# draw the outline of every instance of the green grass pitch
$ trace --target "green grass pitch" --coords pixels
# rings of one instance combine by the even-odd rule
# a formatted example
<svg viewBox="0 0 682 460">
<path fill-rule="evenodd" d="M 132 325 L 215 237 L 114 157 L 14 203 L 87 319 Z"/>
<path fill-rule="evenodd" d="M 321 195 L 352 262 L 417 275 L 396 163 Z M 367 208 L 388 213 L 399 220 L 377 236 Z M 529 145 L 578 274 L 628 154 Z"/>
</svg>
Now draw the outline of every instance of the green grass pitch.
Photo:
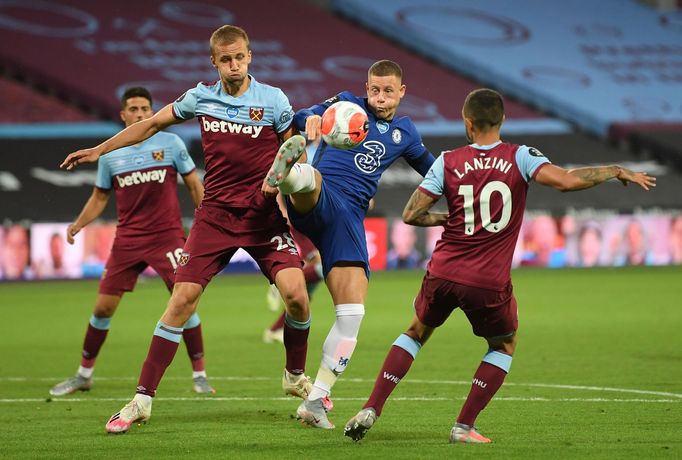
<svg viewBox="0 0 682 460">
<path fill-rule="evenodd" d="M 525 269 L 514 272 L 514 284 L 520 310 L 519 342 L 511 372 L 501 390 L 477 421 L 480 431 L 494 441 L 491 445 L 448 445 L 448 433 L 470 386 L 471 377 L 486 349 L 483 340 L 474 337 L 464 315 L 458 310 L 422 350 L 407 377 L 401 382 L 377 423 L 360 444 L 343 437 L 343 424 L 358 411 L 368 395 L 391 342 L 406 328 L 413 314 L 411 305 L 421 280 L 421 272 L 375 273 L 372 277 L 359 343 L 347 372 L 334 387 L 335 410 L 329 415 L 338 427 L 330 432 L 303 427 L 292 418 L 299 401 L 281 396 L 280 380 L 284 356 L 282 345 L 262 343 L 262 332 L 276 316 L 265 308 L 266 281 L 260 276 L 225 276 L 212 281 L 199 305 L 205 340 L 207 369 L 217 395 L 203 398 L 191 392 L 191 370 L 183 345 L 160 385 L 150 422 L 118 437 L 104 433 L 106 419 L 132 397 L 155 323 L 165 307 L 168 296 L 159 280 L 140 281 L 135 292 L 124 297 L 96 366 L 93 390 L 49 402 L 48 387 L 76 371 L 85 329 L 98 288 L 95 281 L 0 284 L 2 331 L 0 338 L 0 458 L 274 458 L 540 458 L 682 458 L 682 267 L 568 270 Z M 319 287 L 312 302 L 313 319 L 307 369 L 314 377 L 321 355 L 321 346 L 333 319 L 333 309 L 324 285 Z"/>
</svg>

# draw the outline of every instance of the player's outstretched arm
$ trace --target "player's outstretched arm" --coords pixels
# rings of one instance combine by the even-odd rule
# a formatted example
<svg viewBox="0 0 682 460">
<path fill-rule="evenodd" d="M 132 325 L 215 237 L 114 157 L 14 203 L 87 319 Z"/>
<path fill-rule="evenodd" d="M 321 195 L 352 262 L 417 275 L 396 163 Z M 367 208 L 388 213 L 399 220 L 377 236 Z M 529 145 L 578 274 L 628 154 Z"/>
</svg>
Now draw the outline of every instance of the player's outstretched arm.
<svg viewBox="0 0 682 460">
<path fill-rule="evenodd" d="M 151 117 L 128 126 L 117 134 L 95 147 L 81 150 L 69 154 L 59 167 L 69 170 L 82 163 L 93 162 L 97 161 L 100 156 L 117 149 L 144 141 L 159 131 L 171 125 L 185 121 L 175 117 L 171 103 Z"/>
<path fill-rule="evenodd" d="M 543 185 L 552 187 L 563 192 L 587 189 L 593 187 L 611 179 L 618 179 L 625 185 L 631 182 L 637 184 L 646 190 L 655 187 L 656 183 L 656 178 L 648 175 L 646 172 L 635 172 L 617 165 L 590 167 L 579 168 L 568 170 L 551 164 L 547 164 L 541 168 L 535 177 L 535 181 Z"/>
<path fill-rule="evenodd" d="M 112 191 L 101 189 L 95 187 L 90 197 L 84 206 L 81 212 L 75 221 L 67 227 L 66 234 L 68 244 L 74 244 L 74 236 L 83 228 L 98 217 L 99 217 L 106 207 Z"/>
<path fill-rule="evenodd" d="M 445 225 L 448 215 L 444 213 L 431 212 L 430 210 L 437 200 L 417 189 L 410 198 L 404 209 L 402 216 L 404 222 L 411 225 L 424 227 Z"/>
<path fill-rule="evenodd" d="M 183 180 L 190 194 L 195 205 L 195 207 L 199 207 L 203 199 L 204 191 L 204 187 L 195 169 L 190 173 L 184 176 L 183 175 Z"/>
</svg>

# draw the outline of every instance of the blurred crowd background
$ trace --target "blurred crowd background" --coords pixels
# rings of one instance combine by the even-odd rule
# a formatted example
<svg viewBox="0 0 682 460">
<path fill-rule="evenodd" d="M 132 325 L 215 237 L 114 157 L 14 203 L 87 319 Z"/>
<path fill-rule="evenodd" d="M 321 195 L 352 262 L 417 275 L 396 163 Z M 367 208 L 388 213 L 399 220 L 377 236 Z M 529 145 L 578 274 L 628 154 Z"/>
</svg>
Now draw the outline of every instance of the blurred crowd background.
<svg viewBox="0 0 682 460">
<path fill-rule="evenodd" d="M 553 162 L 565 168 L 616 163 L 658 176 L 658 188 L 648 194 L 616 183 L 577 194 L 562 194 L 532 185 L 526 215 L 514 259 L 515 266 L 575 267 L 682 264 L 682 0 L 574 0 L 562 3 L 539 0 L 372 0 L 285 0 L 278 2 L 255 0 L 238 4 L 218 0 L 174 1 L 0 0 L 0 161 L 0 280 L 99 277 L 115 236 L 115 208 L 111 202 L 102 219 L 84 229 L 73 246 L 66 243 L 65 231 L 91 193 L 97 167 L 91 165 L 68 174 L 57 167 L 68 152 L 96 144 L 121 129 L 118 99 L 127 86 L 145 86 L 151 90 L 157 110 L 200 81 L 217 79 L 208 57 L 208 38 L 214 29 L 229 22 L 244 27 L 250 35 L 253 52 L 252 74 L 259 80 L 283 88 L 296 110 L 317 103 L 345 89 L 363 95 L 367 68 L 377 59 L 395 59 L 403 68 L 407 94 L 398 112 L 414 119 L 427 147 L 435 154 L 465 143 L 460 112 L 463 99 L 470 90 L 487 85 L 505 94 L 507 118 L 502 133 L 505 140 L 537 147 Z M 423 268 L 442 229 L 405 226 L 398 216 L 421 178 L 402 161 L 386 171 L 366 226 L 373 270 Z M 202 174 L 203 163 L 198 125 L 186 123 L 174 131 L 184 139 Z M 258 269 L 245 253 L 238 252 L 229 271 L 246 271 Z M 193 214 L 190 198 L 180 189 L 185 224 L 189 227 Z"/>
</svg>

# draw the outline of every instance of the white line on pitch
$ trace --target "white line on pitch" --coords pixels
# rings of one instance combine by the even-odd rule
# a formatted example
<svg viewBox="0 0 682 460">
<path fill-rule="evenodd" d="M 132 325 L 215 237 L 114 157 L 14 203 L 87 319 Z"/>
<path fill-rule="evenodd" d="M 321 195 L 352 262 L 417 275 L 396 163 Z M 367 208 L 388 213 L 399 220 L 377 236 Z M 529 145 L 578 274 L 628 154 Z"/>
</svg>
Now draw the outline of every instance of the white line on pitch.
<svg viewBox="0 0 682 460">
<path fill-rule="evenodd" d="M 496 397 L 494 401 L 547 402 L 609 402 L 662 403 L 681 403 L 682 401 L 675 399 L 629 399 L 617 398 L 613 399 L 605 398 L 557 398 L 535 397 Z M 177 401 L 200 402 L 235 401 L 248 401 L 297 402 L 292 397 L 272 397 L 268 398 L 258 397 L 212 397 L 157 397 L 154 401 Z M 6 398 L 0 399 L 0 403 L 35 403 L 56 402 L 60 403 L 83 402 L 107 402 L 118 401 L 125 402 L 130 398 L 78 398 L 65 397 L 63 398 Z M 435 397 L 395 397 L 390 399 L 396 401 L 454 401 L 465 400 L 466 397 L 457 398 Z M 367 398 L 347 397 L 336 397 L 333 401 L 365 401 Z"/>
<path fill-rule="evenodd" d="M 588 386 L 560 384 L 528 383 L 505 382 L 503 387 L 512 387 L 510 386 L 574 390 L 608 392 L 614 392 L 661 396 L 665 397 L 682 399 L 682 394 L 677 393 L 646 390 L 618 388 L 610 387 Z M 471 385 L 471 381 L 447 380 L 436 380 L 407 379 L 400 381 L 404 384 Z M 219 381 L 275 381 L 271 377 L 211 376 L 208 379 Z M 57 382 L 63 379 L 63 377 L 48 378 L 8 377 L 0 377 L 0 381 L 13 382 L 42 381 Z M 99 381 L 134 381 L 138 378 L 132 377 L 95 377 L 94 380 Z M 375 379 L 347 378 L 343 382 L 366 383 L 372 383 Z M 189 377 L 184 377 L 171 376 L 163 378 L 164 381 L 173 380 L 189 380 Z"/>
</svg>

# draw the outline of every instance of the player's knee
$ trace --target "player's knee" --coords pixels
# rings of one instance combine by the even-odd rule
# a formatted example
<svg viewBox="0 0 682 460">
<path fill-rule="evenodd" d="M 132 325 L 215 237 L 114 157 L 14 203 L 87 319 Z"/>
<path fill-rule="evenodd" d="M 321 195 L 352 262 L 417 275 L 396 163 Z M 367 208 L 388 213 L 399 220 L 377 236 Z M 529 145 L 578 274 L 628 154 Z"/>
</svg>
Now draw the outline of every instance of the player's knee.
<svg viewBox="0 0 682 460">
<path fill-rule="evenodd" d="M 513 333 L 503 336 L 486 338 L 486 339 L 491 350 L 498 351 L 506 354 L 511 356 L 514 352 L 518 339 L 515 331 Z"/>
<path fill-rule="evenodd" d="M 308 316 L 308 303 L 309 303 L 307 291 L 303 288 L 299 289 L 294 289 L 281 293 L 283 299 L 285 303 L 288 314 L 298 320 L 305 320 Z"/>
</svg>

